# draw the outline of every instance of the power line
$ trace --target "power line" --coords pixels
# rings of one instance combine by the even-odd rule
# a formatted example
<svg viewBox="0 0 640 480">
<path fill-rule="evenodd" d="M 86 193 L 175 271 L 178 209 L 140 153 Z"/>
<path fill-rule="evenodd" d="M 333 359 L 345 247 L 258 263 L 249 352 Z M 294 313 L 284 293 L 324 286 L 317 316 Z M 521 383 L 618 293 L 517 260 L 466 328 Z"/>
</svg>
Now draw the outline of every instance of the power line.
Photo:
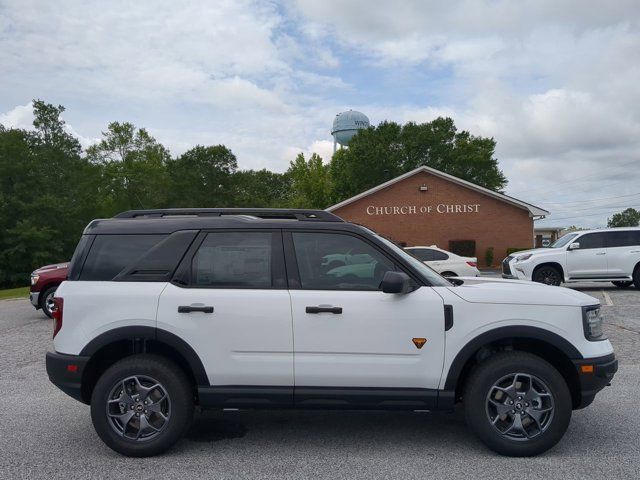
<svg viewBox="0 0 640 480">
<path fill-rule="evenodd" d="M 543 190 L 553 186 L 562 185 L 566 185 L 570 184 L 581 183 L 586 179 L 597 179 L 603 175 L 600 174 L 591 174 L 589 175 L 575 178 L 569 181 L 565 181 L 555 182 L 548 184 L 544 187 L 537 187 L 532 189 L 528 189 L 514 192 L 514 195 L 518 195 L 529 192 Z M 623 163 L 624 164 L 617 165 L 617 167 L 623 167 L 627 165 L 636 164 L 640 163 L 637 159 L 632 161 Z M 586 180 L 587 181 L 593 181 L 591 180 Z"/>
<path fill-rule="evenodd" d="M 624 195 L 621 195 L 608 197 L 604 197 L 589 199 L 578 200 L 565 202 L 545 202 L 546 205 L 565 205 L 569 204 L 588 203 L 601 200 L 605 200 L 622 198 L 636 196 L 640 195 L 640 192 L 636 193 Z"/>
</svg>

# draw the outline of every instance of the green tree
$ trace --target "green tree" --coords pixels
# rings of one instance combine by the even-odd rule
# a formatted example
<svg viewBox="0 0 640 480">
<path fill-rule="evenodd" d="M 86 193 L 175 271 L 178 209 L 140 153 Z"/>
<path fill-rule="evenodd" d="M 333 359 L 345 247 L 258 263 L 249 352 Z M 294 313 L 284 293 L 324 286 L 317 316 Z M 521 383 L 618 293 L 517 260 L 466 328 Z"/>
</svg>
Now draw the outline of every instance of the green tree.
<svg viewBox="0 0 640 480">
<path fill-rule="evenodd" d="M 640 211 L 630 207 L 621 212 L 615 214 L 610 218 L 608 219 L 607 226 L 611 228 L 612 227 L 628 227 L 639 226 L 640 222 Z"/>
<path fill-rule="evenodd" d="M 175 159 L 168 162 L 167 169 L 171 183 L 170 202 L 173 207 L 227 207 L 235 205 L 232 176 L 237 169 L 237 161 L 235 156 L 227 147 L 220 145 L 207 147 L 198 145 Z"/>
<path fill-rule="evenodd" d="M 335 200 L 342 200 L 420 166 L 428 166 L 493 190 L 500 191 L 506 186 L 507 181 L 494 156 L 496 146 L 494 139 L 475 136 L 466 131 L 458 131 L 452 118 L 438 118 L 430 122 L 419 124 L 410 122 L 402 126 L 393 122 L 384 122 L 377 126 L 359 131 L 353 138 L 348 149 L 340 149 L 333 157 L 330 168 L 334 189 Z"/>
<path fill-rule="evenodd" d="M 144 128 L 138 129 L 130 123 L 111 122 L 101 141 L 87 149 L 87 159 L 93 164 L 102 166 L 102 181 L 97 193 L 101 199 L 101 211 L 103 215 L 109 216 L 120 211 L 132 209 L 165 207 L 169 205 L 169 193 L 170 184 L 166 166 L 171 157 L 169 151 L 152 137 Z"/>
<path fill-rule="evenodd" d="M 332 196 L 332 183 L 329 165 L 324 165 L 321 157 L 314 152 L 307 162 L 301 152 L 294 161 L 290 162 L 290 167 L 286 173 L 291 178 L 291 194 L 289 202 L 292 207 L 297 208 L 318 208 L 323 209 L 327 207 L 331 204 Z"/>
<path fill-rule="evenodd" d="M 65 107 L 51 105 L 39 100 L 34 100 L 34 130 L 28 130 L 0 128 L 0 242 L 0 283 L 7 286 L 27 283 L 29 272 L 43 264 L 68 260 L 74 249 L 82 230 L 90 219 L 94 218 L 96 202 L 94 193 L 98 172 L 81 157 L 81 145 L 68 131 L 61 117 Z"/>
<path fill-rule="evenodd" d="M 232 206 L 238 207 L 275 208 L 287 206 L 291 188 L 291 180 L 288 174 L 275 173 L 265 169 L 260 170 L 244 170 L 235 172 L 232 177 L 233 193 L 233 201 Z"/>
</svg>

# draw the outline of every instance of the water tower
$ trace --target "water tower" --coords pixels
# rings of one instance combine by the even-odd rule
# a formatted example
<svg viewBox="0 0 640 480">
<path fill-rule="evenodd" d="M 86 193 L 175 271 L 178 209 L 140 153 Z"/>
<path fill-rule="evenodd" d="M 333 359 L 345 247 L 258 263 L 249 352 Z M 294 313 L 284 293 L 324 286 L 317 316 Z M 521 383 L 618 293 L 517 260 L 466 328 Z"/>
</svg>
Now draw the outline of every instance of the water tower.
<svg viewBox="0 0 640 480">
<path fill-rule="evenodd" d="M 357 132 L 358 130 L 368 128 L 370 124 L 368 117 L 362 113 L 357 111 L 349 110 L 349 111 L 338 113 L 333 122 L 331 133 L 334 139 L 334 154 L 338 143 L 342 146 L 347 146 L 352 138 Z"/>
</svg>

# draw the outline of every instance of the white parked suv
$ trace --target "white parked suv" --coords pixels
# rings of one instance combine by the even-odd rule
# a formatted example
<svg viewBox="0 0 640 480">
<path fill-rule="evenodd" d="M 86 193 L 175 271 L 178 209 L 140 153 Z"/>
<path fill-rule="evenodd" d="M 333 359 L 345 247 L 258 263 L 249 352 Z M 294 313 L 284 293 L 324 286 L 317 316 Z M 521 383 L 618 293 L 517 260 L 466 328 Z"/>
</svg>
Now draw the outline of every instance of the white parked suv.
<svg viewBox="0 0 640 480">
<path fill-rule="evenodd" d="M 551 285 L 583 281 L 610 282 L 621 288 L 626 288 L 634 284 L 640 290 L 640 227 L 627 227 L 573 232 L 566 234 L 549 247 L 517 252 L 505 258 L 502 263 L 503 278 L 530 280 Z"/>
<path fill-rule="evenodd" d="M 404 249 L 442 275 L 446 277 L 465 276 L 479 276 L 480 272 L 477 267 L 477 258 L 460 256 L 451 252 L 441 249 L 434 245 L 428 247 L 424 246 L 406 247 Z"/>
<path fill-rule="evenodd" d="M 191 425 L 194 408 L 250 408 L 436 410 L 450 411 L 461 401 L 469 426 L 486 445 L 503 455 L 534 456 L 554 446 L 566 432 L 573 410 L 586 407 L 611 380 L 618 367 L 613 348 L 604 335 L 598 300 L 577 291 L 524 282 L 482 278 L 448 281 L 397 246 L 365 228 L 342 221 L 331 213 L 315 210 L 173 209 L 125 212 L 112 219 L 92 221 L 85 230 L 71 262 L 68 280 L 61 284 L 54 298 L 54 351 L 47 353 L 46 364 L 50 380 L 73 398 L 90 405 L 93 424 L 100 438 L 113 450 L 132 457 L 159 454 L 179 440 Z M 335 275 L 327 260 L 347 255 L 371 259 L 368 273 Z"/>
</svg>

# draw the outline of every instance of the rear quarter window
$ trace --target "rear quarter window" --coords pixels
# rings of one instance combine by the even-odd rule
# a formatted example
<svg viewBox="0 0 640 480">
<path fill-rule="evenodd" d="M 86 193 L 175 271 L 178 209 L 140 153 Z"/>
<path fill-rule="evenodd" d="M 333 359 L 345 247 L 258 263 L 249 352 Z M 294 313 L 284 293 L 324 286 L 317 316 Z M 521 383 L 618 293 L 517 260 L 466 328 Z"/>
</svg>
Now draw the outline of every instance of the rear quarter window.
<svg viewBox="0 0 640 480">
<path fill-rule="evenodd" d="M 97 235 L 88 254 L 78 280 L 93 281 L 110 281 L 124 269 L 139 259 L 167 236 L 165 235 Z"/>
</svg>

